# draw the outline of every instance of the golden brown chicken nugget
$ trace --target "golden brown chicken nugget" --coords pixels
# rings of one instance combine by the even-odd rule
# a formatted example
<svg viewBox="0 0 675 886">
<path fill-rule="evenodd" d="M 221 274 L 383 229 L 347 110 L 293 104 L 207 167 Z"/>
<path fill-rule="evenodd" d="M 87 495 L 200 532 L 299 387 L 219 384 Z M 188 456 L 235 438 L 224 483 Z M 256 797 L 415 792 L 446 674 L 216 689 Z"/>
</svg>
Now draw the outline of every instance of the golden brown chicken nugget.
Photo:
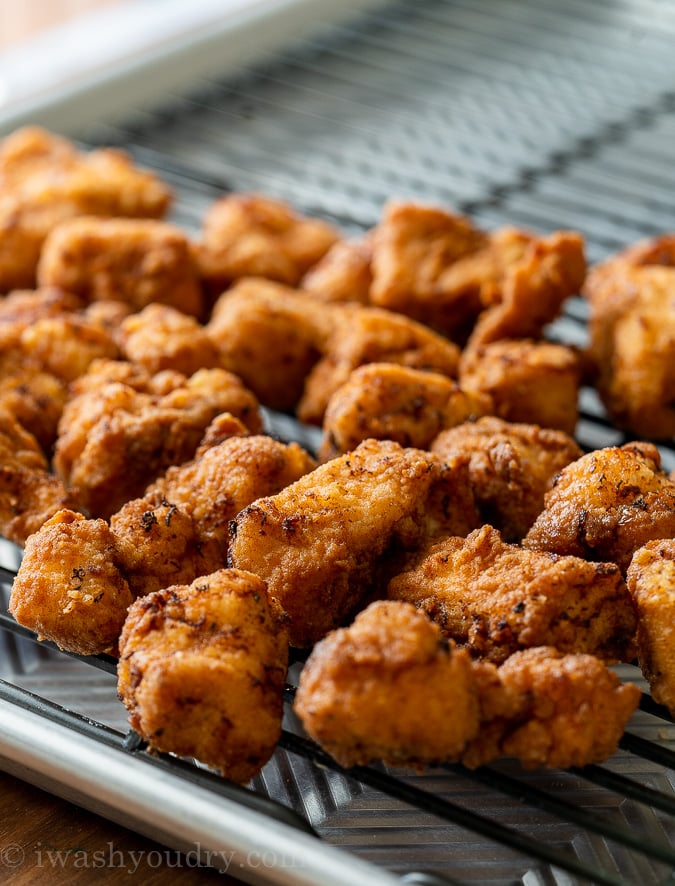
<svg viewBox="0 0 675 886">
<path fill-rule="evenodd" d="M 391 601 L 378 601 L 358 615 L 351 626 L 334 631 L 315 646 L 301 674 L 294 708 L 309 735 L 343 766 L 365 765 L 375 760 L 382 760 L 391 765 L 418 765 L 457 758 L 479 729 L 479 705 L 472 679 L 472 664 L 468 653 L 443 640 L 439 628 L 412 606 Z"/>
<path fill-rule="evenodd" d="M 86 372 L 89 365 L 96 359 L 114 359 L 120 356 L 120 352 L 111 332 L 82 316 L 65 314 L 60 316 L 41 318 L 24 330 L 21 336 L 21 345 L 26 357 L 39 365 L 42 370 L 65 382 L 71 382 Z"/>
<path fill-rule="evenodd" d="M 368 236 L 360 240 L 336 242 L 316 264 L 312 266 L 302 279 L 301 288 L 310 292 L 321 300 L 331 302 L 355 302 L 368 305 L 372 278 L 372 244 Z"/>
<path fill-rule="evenodd" d="M 483 521 L 497 528 L 507 542 L 521 541 L 544 507 L 544 495 L 550 489 L 556 473 L 583 454 L 573 439 L 562 432 L 533 425 L 507 422 L 494 416 L 485 416 L 442 431 L 431 444 L 430 449 L 443 460 L 467 459 L 470 482 Z"/>
<path fill-rule="evenodd" d="M 431 455 L 415 449 L 404 449 L 392 442 L 368 440 L 352 452 L 320 466 L 274 496 L 258 499 L 238 514 L 232 524 L 230 544 L 230 565 L 257 573 L 267 582 L 270 593 L 278 600 L 288 616 L 290 644 L 306 648 L 352 616 L 377 587 L 394 551 L 413 548 L 426 532 L 425 506 L 434 482 L 439 479 L 440 465 Z"/>
<path fill-rule="evenodd" d="M 120 641 L 118 691 L 130 714 L 130 725 L 147 741 L 153 750 L 196 758 L 236 782 L 245 783 L 257 774 L 271 755 L 280 735 L 288 649 L 287 639 L 272 601 L 268 600 L 264 582 L 251 573 L 225 569 L 200 578 L 188 586 L 173 586 L 140 599 L 131 606 Z"/>
<path fill-rule="evenodd" d="M 488 395 L 492 398 L 496 415 L 508 421 L 539 425 L 573 434 L 578 420 L 578 399 L 582 370 L 580 358 L 574 350 L 563 345 L 540 341 L 505 339 L 465 350 L 460 364 L 459 381 L 463 389 Z"/>
<path fill-rule="evenodd" d="M 632 603 L 619 569 L 612 563 L 591 563 L 581 558 L 530 551 L 505 543 L 495 528 L 485 525 L 465 538 L 451 537 L 439 542 L 420 555 L 409 570 L 393 578 L 388 587 L 388 598 L 410 602 L 426 611 L 440 626 L 445 636 L 469 647 L 474 654 L 499 664 L 519 649 L 543 645 L 554 646 L 562 651 L 591 653 L 607 661 L 631 660 L 636 623 Z"/>
<path fill-rule="evenodd" d="M 649 542 L 634 553 L 627 574 L 627 584 L 636 606 L 638 623 L 637 634 L 638 659 L 644 675 L 649 683 L 654 700 L 668 707 L 672 716 L 675 713 L 675 539 L 664 539 Z"/>
<path fill-rule="evenodd" d="M 16 290 L 0 299 L 0 324 L 4 325 L 9 324 L 19 332 L 41 319 L 79 312 L 84 306 L 81 300 L 73 294 L 54 287 Z"/>
<path fill-rule="evenodd" d="M 588 453 L 562 469 L 555 479 L 553 487 L 546 495 L 544 509 L 529 531 L 523 543 L 528 549 L 616 562 L 625 572 L 635 551 L 650 540 L 675 537 L 675 485 L 661 469 L 661 457 L 656 447 L 648 443 L 631 443 L 620 447 L 609 447 Z"/>
<path fill-rule="evenodd" d="M 401 445 L 426 449 L 443 428 L 450 427 L 490 411 L 492 401 L 486 396 L 465 392 L 452 380 L 441 374 L 388 363 L 370 363 L 355 369 L 344 384 L 332 396 L 328 403 L 323 422 L 323 436 L 319 457 L 324 461 L 355 448 L 363 440 L 369 438 L 393 440 Z"/>
<path fill-rule="evenodd" d="M 55 642 L 60 648 L 83 655 L 96 654 L 114 649 L 132 599 L 131 591 L 119 568 L 115 537 L 104 520 L 88 520 L 81 514 L 65 509 L 57 512 L 35 533 L 28 538 L 23 558 L 12 589 L 9 609 L 19 623 L 33 630 L 42 638 Z"/>
</svg>

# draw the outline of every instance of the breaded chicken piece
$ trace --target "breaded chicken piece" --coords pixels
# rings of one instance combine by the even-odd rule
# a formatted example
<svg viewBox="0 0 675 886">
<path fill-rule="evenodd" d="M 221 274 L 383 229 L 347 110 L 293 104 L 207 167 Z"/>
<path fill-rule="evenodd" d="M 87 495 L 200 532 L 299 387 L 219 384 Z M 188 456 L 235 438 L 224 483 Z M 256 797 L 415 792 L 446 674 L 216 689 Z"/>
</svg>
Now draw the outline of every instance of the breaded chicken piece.
<svg viewBox="0 0 675 886">
<path fill-rule="evenodd" d="M 498 531 L 486 524 L 465 538 L 451 537 L 437 543 L 413 561 L 411 568 L 389 581 L 388 598 L 409 602 L 423 609 L 439 624 L 445 636 L 468 646 L 474 655 L 499 663 L 519 649 L 550 644 L 564 652 L 590 653 L 609 661 L 631 660 L 636 623 L 632 603 L 619 569 L 612 563 L 591 563 L 576 557 L 562 557 L 543 552 L 530 551 L 503 542 Z"/>
<path fill-rule="evenodd" d="M 675 596 L 675 539 L 650 541 L 634 553 L 627 574 L 627 584 L 637 610 L 638 625 L 637 634 L 638 658 L 643 673 L 649 683 L 652 695 L 655 701 L 666 706 L 675 717 Z"/>
<path fill-rule="evenodd" d="M 370 363 L 355 369 L 344 384 L 334 393 L 328 403 L 323 422 L 323 437 L 319 455 L 320 460 L 324 461 L 355 448 L 363 440 L 369 438 L 393 440 L 401 445 L 427 449 L 441 430 L 461 423 L 490 411 L 492 404 L 487 396 L 465 392 L 453 380 L 441 374 L 388 363 Z"/>
<path fill-rule="evenodd" d="M 596 370 L 596 386 L 614 424 L 643 437 L 666 439 L 675 436 L 675 263 L 675 233 L 635 245 L 591 270 L 583 291 L 590 305 L 589 328 L 589 352 Z"/>
<path fill-rule="evenodd" d="M 34 286 L 39 257 L 46 236 L 60 222 L 81 215 L 120 216 L 159 218 L 166 213 L 172 198 L 169 188 L 154 175 L 135 167 L 128 156 L 119 150 L 103 149 L 81 153 L 67 140 L 37 127 L 25 127 L 0 141 L 0 292 Z"/>
<path fill-rule="evenodd" d="M 248 278 L 240 280 L 217 300 L 205 330 L 218 350 L 222 366 L 240 377 L 266 407 L 288 412 L 295 408 L 302 394 L 306 377 L 325 350 L 327 340 L 336 322 L 335 315 L 339 309 L 284 285 L 260 278 Z"/>
<path fill-rule="evenodd" d="M 429 370 L 451 377 L 456 377 L 460 354 L 456 345 L 419 323 L 407 317 L 379 308 L 355 306 L 345 306 L 335 316 L 334 328 L 324 348 L 324 356 L 314 367 L 307 378 L 303 395 L 297 410 L 298 419 L 309 423 L 321 425 L 328 402 L 337 389 L 346 383 L 353 370 L 366 363 L 387 362 L 418 369 Z"/>
<path fill-rule="evenodd" d="M 268 599 L 264 582 L 254 575 L 236 570 L 220 570 L 185 586 L 173 586 L 140 599 L 131 606 L 120 641 L 120 660 L 118 670 L 118 692 L 130 715 L 130 725 L 147 741 L 152 750 L 196 758 L 233 781 L 245 783 L 255 776 L 269 759 L 280 736 L 288 649 L 287 639 L 273 601 Z"/>
<path fill-rule="evenodd" d="M 302 289 L 310 292 L 319 299 L 330 302 L 355 302 L 368 305 L 372 280 L 371 262 L 372 258 L 372 244 L 369 236 L 359 240 L 337 241 L 316 264 L 312 266 L 302 279 L 300 285 Z"/>
<path fill-rule="evenodd" d="M 188 379 L 176 373 L 164 377 L 172 384 L 159 394 L 140 392 L 125 382 L 112 382 L 87 388 L 87 382 L 66 405 L 60 423 L 53 463 L 55 471 L 71 490 L 86 511 L 93 516 L 108 517 L 129 500 L 141 496 L 147 486 L 170 466 L 183 463 L 193 457 L 205 430 L 216 415 L 228 411 L 241 420 L 255 433 L 262 428 L 256 398 L 241 383 L 237 377 L 220 369 L 199 370 Z M 94 367 L 94 377 L 101 369 L 101 363 Z"/>
<path fill-rule="evenodd" d="M 219 199 L 211 205 L 204 218 L 201 238 L 194 248 L 200 275 L 208 288 L 215 296 L 238 278 L 251 276 L 263 277 L 293 286 L 298 284 L 304 273 L 321 258 L 339 238 L 338 232 L 323 220 L 302 216 L 282 201 L 256 194 L 232 194 Z"/>
<path fill-rule="evenodd" d="M 582 374 L 581 360 L 575 351 L 563 345 L 539 341 L 505 339 L 482 346 L 466 349 L 462 355 L 459 372 L 459 382 L 463 389 L 488 395 L 492 398 L 496 415 L 508 421 L 535 424 L 573 434 L 578 420 L 578 397 Z"/>
<path fill-rule="evenodd" d="M 86 372 L 89 365 L 96 359 L 114 359 L 120 356 L 120 351 L 111 333 L 100 325 L 80 315 L 63 315 L 39 319 L 24 330 L 20 340 L 22 349 L 27 358 L 35 362 L 44 371 L 65 382 L 71 382 Z"/>
<path fill-rule="evenodd" d="M 19 623 L 33 630 L 42 638 L 55 642 L 60 648 L 83 655 L 96 654 L 114 649 L 132 599 L 132 594 L 118 566 L 118 555 L 114 536 L 104 520 L 88 520 L 81 514 L 65 509 L 58 511 L 35 533 L 27 539 L 24 555 L 12 588 L 9 609 Z"/>
<path fill-rule="evenodd" d="M 472 680 L 472 664 L 469 654 L 442 638 L 439 628 L 413 606 L 379 600 L 358 615 L 351 626 L 334 631 L 315 646 L 301 674 L 294 707 L 307 733 L 343 766 L 365 765 L 375 760 L 382 760 L 391 765 L 419 765 L 458 758 L 479 729 L 479 704 Z"/>
<path fill-rule="evenodd" d="M 628 721 L 638 705 L 641 693 L 635 684 L 621 684 L 617 676 L 596 657 L 588 654 L 564 654 L 551 647 L 538 647 L 514 653 L 498 668 L 482 676 L 494 684 L 488 689 L 484 682 L 479 689 L 482 706 L 482 724 L 462 756 L 462 762 L 473 769 L 502 757 L 516 757 L 525 768 L 545 767 L 552 768 L 579 767 L 602 762 L 614 753 Z M 490 666 L 476 664 L 477 671 Z"/>
<path fill-rule="evenodd" d="M 186 235 L 174 225 L 152 219 L 141 219 L 82 217 L 60 223 L 46 238 L 41 254 L 37 272 L 40 286 L 56 286 L 74 293 L 85 301 L 114 300 L 126 302 L 135 310 L 140 310 L 153 301 L 169 305 L 189 315 L 199 316 L 203 313 L 202 293 Z"/>
<path fill-rule="evenodd" d="M 609 447 L 588 453 L 561 470 L 545 498 L 545 508 L 530 529 L 522 544 L 532 551 L 544 551 L 615 562 L 624 572 L 628 567 L 633 553 L 649 540 L 675 537 L 675 485 L 662 470 L 660 455 L 656 447 L 648 443 L 631 443 L 620 447 Z"/>
<path fill-rule="evenodd" d="M 0 299 L 0 323 L 3 327 L 8 324 L 19 333 L 39 320 L 79 312 L 84 306 L 81 300 L 73 294 L 54 287 L 45 288 L 16 290 Z"/>
<path fill-rule="evenodd" d="M 470 349 L 502 339 L 539 338 L 545 326 L 558 316 L 565 300 L 580 291 L 586 275 L 586 266 L 583 237 L 575 232 L 558 231 L 547 237 L 533 240 L 520 259 L 504 269 L 503 279 L 499 281 L 488 301 L 484 288 L 482 292 L 484 301 L 494 302 L 480 316 L 467 344 Z"/>
<path fill-rule="evenodd" d="M 493 416 L 485 416 L 442 431 L 428 447 L 443 460 L 467 459 L 470 482 L 483 521 L 498 529 L 506 542 L 521 541 L 544 507 L 544 495 L 550 489 L 555 475 L 566 465 L 582 456 L 582 451 L 573 439 L 562 432 L 521 423 L 510 423 Z"/>
<path fill-rule="evenodd" d="M 241 511 L 232 523 L 229 550 L 229 565 L 256 573 L 267 582 L 269 590 L 288 615 L 289 636 L 292 646 L 309 647 L 333 628 L 347 621 L 383 582 L 383 575 L 395 560 L 394 553 L 415 547 L 426 534 L 425 504 L 441 470 L 435 458 L 417 449 L 404 449 L 392 442 L 367 440 L 350 453 L 318 467 L 276 495 L 259 499 Z"/>
<path fill-rule="evenodd" d="M 71 499 L 62 482 L 50 473 L 48 463 L 36 438 L 20 424 L 12 413 L 0 408 L 0 534 L 22 547 L 30 534 L 38 530 L 58 509 L 70 506 Z"/>
<path fill-rule="evenodd" d="M 126 317 L 120 324 L 117 339 L 126 360 L 142 365 L 152 375 L 168 368 L 186 375 L 191 375 L 199 369 L 222 366 L 222 361 L 215 343 L 195 318 L 167 305 L 152 303 L 139 312 Z"/>
</svg>

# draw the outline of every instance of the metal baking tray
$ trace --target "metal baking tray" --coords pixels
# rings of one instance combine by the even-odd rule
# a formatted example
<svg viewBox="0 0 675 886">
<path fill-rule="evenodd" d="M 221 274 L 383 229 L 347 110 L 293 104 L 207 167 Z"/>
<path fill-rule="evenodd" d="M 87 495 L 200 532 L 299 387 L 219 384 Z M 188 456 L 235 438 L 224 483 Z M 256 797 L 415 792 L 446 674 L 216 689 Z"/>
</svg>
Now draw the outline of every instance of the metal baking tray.
<svg viewBox="0 0 675 886">
<path fill-rule="evenodd" d="M 165 61 L 112 65 L 90 85 L 85 81 L 0 116 L 4 131 L 21 122 L 42 122 L 76 137 L 85 145 L 118 144 L 165 177 L 177 191 L 174 221 L 194 233 L 208 204 L 228 190 L 257 190 L 288 200 L 300 209 L 330 219 L 352 234 L 375 223 L 387 198 L 401 197 L 442 203 L 468 213 L 485 228 L 514 223 L 544 232 L 567 226 L 585 234 L 591 263 L 636 240 L 675 228 L 675 54 L 675 9 L 657 0 L 567 0 L 425 0 L 400 3 L 350 4 L 349 15 L 330 23 L 326 4 L 315 4 L 310 27 L 254 51 L 256 27 L 249 30 L 249 53 L 200 63 L 200 38 L 173 43 L 181 74 L 167 79 Z M 248 882 L 316 886 L 401 883 L 434 884 L 659 884 L 672 881 L 675 865 L 675 725 L 646 694 L 617 753 L 603 765 L 569 771 L 524 772 L 509 760 L 471 773 L 455 765 L 412 774 L 376 766 L 345 773 L 304 738 L 288 704 L 279 751 L 248 789 L 239 789 L 184 761 L 148 757 L 126 726 L 126 715 L 115 695 L 114 663 L 106 659 L 80 660 L 35 643 L 4 616 L 0 627 L 0 766 L 173 847 L 203 853 L 232 853 L 227 870 Z M 583 390 L 577 437 L 586 449 L 622 442 L 591 390 Z M 586 314 L 582 299 L 571 299 L 564 317 L 549 329 L 550 337 L 583 345 Z M 313 446 L 317 435 L 283 416 L 268 414 L 269 429 Z M 7 544 L 0 553 L 5 568 L 16 568 L 17 551 Z M 675 444 L 661 446 L 666 469 L 675 469 Z M 287 692 L 290 703 L 301 662 L 292 667 Z M 275 5 L 279 22 L 285 6 L 307 11 L 312 3 Z M 159 77 L 152 89 L 141 88 L 154 69 Z M 621 675 L 642 681 L 635 668 L 624 666 Z"/>
</svg>

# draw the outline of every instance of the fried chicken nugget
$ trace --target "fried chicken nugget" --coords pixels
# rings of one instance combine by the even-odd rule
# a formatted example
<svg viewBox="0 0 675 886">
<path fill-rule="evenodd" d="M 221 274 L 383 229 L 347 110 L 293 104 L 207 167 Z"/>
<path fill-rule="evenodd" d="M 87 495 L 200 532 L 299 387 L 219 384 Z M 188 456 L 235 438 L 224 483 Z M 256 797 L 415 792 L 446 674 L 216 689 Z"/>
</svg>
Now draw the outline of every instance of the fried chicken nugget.
<svg viewBox="0 0 675 886">
<path fill-rule="evenodd" d="M 199 369 L 223 366 L 217 347 L 206 331 L 195 318 L 167 305 L 152 303 L 139 312 L 126 317 L 120 324 L 117 339 L 125 359 L 141 365 L 152 375 L 169 368 L 185 375 L 191 375 Z"/>
<path fill-rule="evenodd" d="M 40 366 L 41 370 L 48 373 L 65 382 L 71 382 L 86 372 L 89 365 L 96 359 L 114 359 L 120 356 L 120 351 L 111 333 L 99 324 L 91 321 L 84 316 L 64 314 L 60 316 L 46 317 L 38 320 L 24 330 L 21 336 L 21 347 L 27 358 Z"/>
<path fill-rule="evenodd" d="M 525 768 L 545 767 L 552 768 L 578 767 L 602 762 L 614 753 L 628 721 L 639 703 L 641 692 L 634 684 L 621 684 L 617 676 L 596 657 L 588 654 L 564 654 L 551 647 L 538 647 L 514 653 L 487 678 L 499 681 L 486 692 L 484 686 L 478 689 L 483 704 L 481 727 L 462 755 L 462 762 L 473 769 L 502 757 L 516 757 Z M 486 668 L 479 664 L 476 669 Z"/>
<path fill-rule="evenodd" d="M 544 508 L 544 495 L 551 487 L 555 475 L 566 465 L 582 456 L 582 451 L 573 439 L 562 432 L 528 424 L 507 422 L 493 416 L 484 416 L 474 421 L 466 422 L 442 431 L 432 442 L 429 448 L 444 461 L 467 458 L 471 486 L 483 521 L 497 528 L 506 542 L 521 541 Z"/>
<path fill-rule="evenodd" d="M 300 285 L 303 290 L 307 290 L 321 300 L 329 302 L 355 302 L 368 305 L 372 278 L 372 243 L 368 236 L 360 240 L 344 241 L 337 241 L 316 264 L 312 266 L 302 279 Z"/>
<path fill-rule="evenodd" d="M 72 504 L 71 498 L 61 481 L 50 473 L 48 463 L 35 437 L 20 424 L 12 413 L 0 408 L 0 534 L 22 547 L 32 533 L 36 531 L 57 511 Z"/>
<path fill-rule="evenodd" d="M 661 469 L 661 457 L 656 447 L 648 443 L 630 443 L 620 447 L 609 447 L 588 453 L 561 470 L 545 498 L 545 507 L 525 537 L 523 545 L 533 551 L 545 551 L 615 562 L 625 572 L 635 551 L 650 540 L 675 537 L 675 485 Z"/>
<path fill-rule="evenodd" d="M 217 300 L 205 330 L 218 350 L 222 366 L 240 377 L 266 407 L 283 411 L 293 411 L 302 395 L 306 377 L 325 349 L 327 340 L 336 322 L 335 315 L 337 308 L 320 301 L 309 294 L 303 294 L 287 286 L 260 278 L 246 278 L 240 280 Z"/>
<path fill-rule="evenodd" d="M 320 425 L 330 398 L 348 379 L 353 370 L 364 364 L 388 362 L 412 368 L 434 371 L 450 377 L 456 377 L 460 353 L 456 345 L 419 323 L 407 317 L 379 308 L 355 306 L 343 306 L 341 311 L 335 314 L 333 330 L 324 347 L 324 356 L 313 368 L 306 380 L 304 392 L 297 409 L 298 418 L 305 422 Z"/>
<path fill-rule="evenodd" d="M 202 293 L 186 235 L 178 227 L 152 219 L 102 218 L 85 216 L 62 222 L 48 235 L 43 246 L 37 272 L 40 286 L 56 286 L 74 293 L 85 301 L 114 300 L 126 302 L 135 310 L 140 310 L 153 301 L 167 304 L 189 315 L 200 316 L 203 311 Z"/>
<path fill-rule="evenodd" d="M 391 765 L 418 765 L 457 758 L 479 729 L 479 706 L 471 675 L 472 663 L 468 653 L 443 640 L 439 628 L 412 605 L 379 600 L 360 613 L 350 627 L 334 631 L 315 646 L 301 674 L 294 708 L 309 735 L 343 766 L 365 765 L 380 759 Z"/>
<path fill-rule="evenodd" d="M 169 188 L 155 176 L 134 166 L 127 155 L 119 150 L 102 149 L 80 154 L 68 140 L 36 127 L 25 127 L 0 141 L 0 292 L 34 286 L 39 257 L 46 236 L 60 222 L 81 215 L 122 216 L 157 218 L 165 215 L 172 198 Z"/>
<path fill-rule="evenodd" d="M 256 399 L 234 375 L 219 369 L 203 369 L 187 379 L 175 372 L 158 381 L 168 382 L 167 388 L 159 393 L 145 393 L 124 382 L 97 384 L 81 379 L 79 391 L 66 405 L 60 423 L 53 464 L 55 470 L 87 512 L 95 516 L 109 517 L 127 501 L 141 496 L 147 486 L 171 465 L 183 463 L 193 457 L 206 428 L 216 415 L 227 411 L 244 421 L 251 431 L 261 430 L 261 420 Z M 97 363 L 93 370 L 94 379 L 109 370 L 109 365 Z M 141 380 L 148 375 L 132 370 Z"/>
<path fill-rule="evenodd" d="M 58 511 L 36 532 L 27 539 L 24 555 L 12 588 L 9 609 L 19 623 L 35 631 L 41 639 L 51 640 L 63 649 L 83 655 L 96 654 L 114 649 L 125 619 L 127 609 L 133 598 L 128 585 L 120 570 L 115 538 L 104 520 L 88 520 L 81 514 L 64 509 Z"/>
<path fill-rule="evenodd" d="M 525 550 L 503 542 L 498 531 L 485 524 L 465 538 L 450 537 L 437 543 L 411 563 L 411 568 L 390 580 L 387 593 L 388 598 L 412 603 L 427 612 L 440 626 L 445 636 L 468 646 L 475 655 L 499 663 L 520 649 L 543 645 L 552 645 L 564 652 L 591 653 L 607 661 L 631 660 L 636 623 L 632 602 L 618 567 L 612 563 L 591 563 L 579 558 Z"/>
<path fill-rule="evenodd" d="M 583 291 L 590 305 L 589 328 L 589 352 L 596 369 L 596 385 L 604 404 L 616 425 L 644 437 L 666 439 L 675 436 L 675 314 L 673 302 L 675 294 L 675 233 L 635 245 L 591 270 Z"/>
<path fill-rule="evenodd" d="M 370 363 L 355 369 L 344 384 L 330 397 L 323 420 L 323 436 L 319 454 L 320 461 L 324 461 L 355 448 L 360 442 L 367 438 L 390 439 L 402 445 L 426 449 L 443 428 L 448 428 L 490 411 L 492 405 L 489 397 L 463 391 L 454 381 L 441 374 L 388 363 Z"/>
<path fill-rule="evenodd" d="M 293 286 L 298 284 L 304 273 L 321 258 L 339 238 L 337 231 L 323 220 L 301 216 L 282 201 L 256 194 L 232 194 L 219 199 L 211 205 L 203 221 L 201 240 L 196 245 L 195 253 L 200 274 L 209 289 L 216 295 L 238 278 L 252 276 L 263 277 Z"/>
<path fill-rule="evenodd" d="M 648 682 L 655 701 L 666 706 L 675 716 L 675 621 L 673 614 L 675 607 L 675 539 L 663 539 L 649 542 L 634 553 L 627 574 L 627 584 L 636 606 L 638 621 L 637 636 L 638 658 L 642 671 Z"/>
<path fill-rule="evenodd" d="M 19 334 L 25 329 L 41 319 L 79 312 L 84 306 L 81 300 L 73 294 L 54 287 L 15 290 L 0 299 L 0 323 L 3 327 L 8 324 Z"/>
<path fill-rule="evenodd" d="M 578 420 L 578 397 L 582 374 L 582 365 L 579 355 L 572 349 L 563 345 L 524 339 L 504 340 L 466 349 L 462 355 L 459 372 L 459 383 L 464 389 L 490 396 L 493 400 L 495 414 L 507 421 L 539 425 L 573 434 Z"/>
<path fill-rule="evenodd" d="M 220 570 L 185 586 L 174 586 L 140 599 L 131 606 L 120 641 L 118 692 L 130 715 L 130 724 L 155 750 L 196 758 L 236 782 L 245 783 L 258 773 L 271 755 L 280 735 L 288 649 L 287 639 L 273 601 L 268 599 L 264 582 L 252 574 L 236 570 Z"/>
<path fill-rule="evenodd" d="M 405 449 L 390 441 L 367 440 L 350 453 L 318 467 L 276 495 L 258 499 L 239 513 L 231 525 L 229 565 L 251 571 L 261 576 L 288 615 L 290 643 L 297 647 L 307 647 L 352 616 L 382 580 L 381 574 L 395 551 L 409 549 L 419 542 L 426 530 L 425 506 L 434 483 L 440 478 L 440 465 L 431 455 L 415 449 Z"/>
</svg>

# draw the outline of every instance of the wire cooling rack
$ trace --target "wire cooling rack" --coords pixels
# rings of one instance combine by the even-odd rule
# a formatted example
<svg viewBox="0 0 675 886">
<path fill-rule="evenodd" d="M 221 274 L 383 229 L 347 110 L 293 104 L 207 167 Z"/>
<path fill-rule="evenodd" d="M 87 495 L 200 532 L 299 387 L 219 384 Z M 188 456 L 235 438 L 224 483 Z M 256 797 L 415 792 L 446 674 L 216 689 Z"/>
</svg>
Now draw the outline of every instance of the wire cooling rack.
<svg viewBox="0 0 675 886">
<path fill-rule="evenodd" d="M 119 144 L 170 182 L 178 195 L 174 221 L 194 233 L 208 204 L 227 191 L 254 190 L 276 195 L 355 234 L 375 223 L 388 197 L 434 201 L 468 213 L 485 228 L 514 223 L 544 232 L 567 226 L 585 234 L 592 263 L 638 239 L 675 229 L 675 53 L 675 7 L 659 0 L 566 0 L 424 0 L 414 4 L 399 1 L 318 33 L 253 65 L 228 70 L 227 77 L 192 80 L 150 110 L 131 106 L 122 124 L 95 120 L 78 134 L 84 144 Z M 114 697 L 114 662 L 104 657 L 83 660 L 56 652 L 1 615 L 0 762 L 6 768 L 180 849 L 236 850 L 239 876 L 253 883 L 310 884 L 496 884 L 662 884 L 673 882 L 675 866 L 675 727 L 670 716 L 645 693 L 616 754 L 603 765 L 565 771 L 525 772 L 509 760 L 471 772 L 453 765 L 413 774 L 375 766 L 345 772 L 302 735 L 290 706 L 302 661 L 290 668 L 283 736 L 278 751 L 249 789 L 236 788 L 184 761 L 150 757 L 126 726 L 125 713 Z M 582 390 L 577 438 L 586 449 L 624 442 L 625 436 L 611 427 L 593 391 Z M 549 331 L 550 337 L 583 345 L 587 306 L 576 297 Z M 282 437 L 315 446 L 316 434 L 283 416 L 268 414 L 268 428 Z M 18 553 L 8 545 L 1 551 L 7 580 L 16 566 Z M 246 866 L 251 850 L 269 853 L 269 866 Z M 675 470 L 675 445 L 661 445 L 665 468 Z M 635 667 L 621 666 L 620 675 L 645 685 Z M 131 784 L 133 801 L 123 795 Z"/>
</svg>

